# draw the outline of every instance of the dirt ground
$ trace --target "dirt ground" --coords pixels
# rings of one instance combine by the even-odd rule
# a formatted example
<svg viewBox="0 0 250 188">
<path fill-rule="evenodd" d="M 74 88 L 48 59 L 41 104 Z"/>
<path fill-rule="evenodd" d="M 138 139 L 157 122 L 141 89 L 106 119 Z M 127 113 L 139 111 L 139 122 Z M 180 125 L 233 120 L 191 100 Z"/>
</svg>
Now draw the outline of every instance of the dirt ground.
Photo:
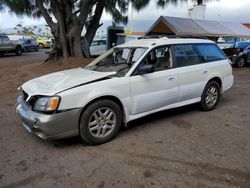
<svg viewBox="0 0 250 188">
<path fill-rule="evenodd" d="M 193 105 L 166 111 L 145 117 L 129 124 L 128 128 L 124 128 L 114 140 L 106 144 L 98 146 L 88 146 L 78 137 L 56 141 L 44 141 L 30 134 L 22 127 L 18 118 L 14 112 L 15 100 L 18 94 L 16 89 L 24 82 L 39 75 L 71 67 L 78 67 L 90 60 L 73 59 L 71 65 L 40 65 L 46 55 L 43 50 L 37 53 L 29 53 L 19 57 L 9 55 L 0 58 L 0 188 L 21 187 L 96 187 L 100 188 L 107 187 L 189 187 L 205 188 L 210 187 L 223 187 L 228 188 L 235 187 L 250 188 L 250 182 L 250 90 L 250 67 L 234 70 L 235 80 L 234 87 L 223 95 L 217 108 L 210 112 L 201 112 Z"/>
</svg>

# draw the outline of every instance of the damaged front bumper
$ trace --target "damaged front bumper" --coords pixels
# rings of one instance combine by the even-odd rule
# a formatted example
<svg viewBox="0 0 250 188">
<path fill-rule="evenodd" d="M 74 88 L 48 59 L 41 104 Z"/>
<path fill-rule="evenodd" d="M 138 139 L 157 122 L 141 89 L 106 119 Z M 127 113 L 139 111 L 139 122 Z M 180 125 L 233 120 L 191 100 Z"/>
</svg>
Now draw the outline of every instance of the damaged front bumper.
<svg viewBox="0 0 250 188">
<path fill-rule="evenodd" d="M 45 114 L 39 113 L 32 111 L 31 107 L 23 100 L 22 95 L 17 98 L 16 108 L 16 112 L 18 115 L 25 129 L 29 132 L 34 134 L 43 139 L 59 139 L 74 136 L 79 134 L 78 123 L 81 111 L 81 109 L 73 109 L 64 111 L 59 113 L 49 114 Z"/>
</svg>

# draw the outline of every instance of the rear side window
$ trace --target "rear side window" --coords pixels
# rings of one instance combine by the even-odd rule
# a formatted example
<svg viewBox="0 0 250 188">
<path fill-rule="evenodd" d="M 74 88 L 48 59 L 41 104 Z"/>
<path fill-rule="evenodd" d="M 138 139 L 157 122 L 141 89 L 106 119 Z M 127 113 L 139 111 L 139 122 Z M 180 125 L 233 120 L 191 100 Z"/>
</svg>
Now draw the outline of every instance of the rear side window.
<svg viewBox="0 0 250 188">
<path fill-rule="evenodd" d="M 182 45 L 176 45 L 172 48 L 174 48 L 174 61 L 173 66 L 174 68 L 193 65 L 204 63 L 203 62 L 202 58 L 199 53 L 195 47 L 195 45 L 189 44 L 186 44 Z"/>
<path fill-rule="evenodd" d="M 226 59 L 225 55 L 222 52 L 215 44 L 198 44 L 194 45 L 196 46 L 198 53 L 200 53 L 201 56 L 204 62 L 208 62 L 222 60 Z"/>
<path fill-rule="evenodd" d="M 185 44 L 181 45 L 175 45 L 173 46 L 174 56 L 174 60 L 173 67 L 177 68 L 178 67 L 188 66 L 193 65 L 215 61 L 222 60 L 226 59 L 226 58 L 222 51 L 214 44 Z"/>
</svg>

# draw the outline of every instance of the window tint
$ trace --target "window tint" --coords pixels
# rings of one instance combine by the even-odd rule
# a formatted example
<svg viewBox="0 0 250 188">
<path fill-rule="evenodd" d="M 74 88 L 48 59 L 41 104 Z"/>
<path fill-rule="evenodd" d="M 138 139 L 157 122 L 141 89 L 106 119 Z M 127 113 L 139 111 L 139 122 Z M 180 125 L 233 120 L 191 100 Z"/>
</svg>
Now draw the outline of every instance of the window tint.
<svg viewBox="0 0 250 188">
<path fill-rule="evenodd" d="M 174 48 L 174 62 L 173 67 L 181 67 L 186 66 L 195 65 L 203 63 L 215 61 L 222 60 L 226 59 L 225 55 L 222 52 L 215 44 L 185 44 L 183 45 L 175 45 Z"/>
<path fill-rule="evenodd" d="M 199 64 L 203 63 L 202 59 L 198 51 L 195 47 L 195 46 L 191 44 L 186 44 L 188 45 L 176 45 L 172 48 L 174 48 L 174 60 L 173 67 L 179 67 L 188 66 L 192 65 Z"/>
<path fill-rule="evenodd" d="M 224 60 L 225 58 L 225 56 L 219 48 L 214 44 L 198 44 L 196 45 L 195 45 L 197 49 L 197 52 L 198 50 L 200 55 L 201 55 L 204 62 L 209 62 L 213 61 Z"/>
</svg>

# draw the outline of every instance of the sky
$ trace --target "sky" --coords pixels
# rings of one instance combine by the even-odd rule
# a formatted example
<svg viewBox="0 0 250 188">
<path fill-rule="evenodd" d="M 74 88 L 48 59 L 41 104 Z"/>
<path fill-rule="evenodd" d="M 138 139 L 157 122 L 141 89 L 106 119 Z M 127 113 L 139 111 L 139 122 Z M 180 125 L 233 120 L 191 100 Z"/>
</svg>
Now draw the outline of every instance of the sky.
<svg viewBox="0 0 250 188">
<path fill-rule="evenodd" d="M 235 21 L 239 21 L 243 23 L 250 23 L 250 13 L 249 9 L 250 5 L 250 0 L 215 0 L 206 4 L 206 19 L 213 20 Z M 145 8 L 138 12 L 134 10 L 133 15 L 134 24 L 138 23 L 137 22 L 150 20 L 151 22 L 157 19 L 158 17 L 163 15 L 166 16 L 187 17 L 188 9 L 192 8 L 193 4 L 191 0 L 181 3 L 177 6 L 169 5 L 163 8 L 157 7 L 154 0 L 152 0 L 150 4 Z M 26 16 L 22 17 L 18 17 L 13 14 L 9 14 L 8 12 L 3 12 L 5 13 L 0 13 L 0 29 L 15 27 L 18 23 L 23 22 L 21 23 L 25 26 L 45 24 L 47 23 L 43 19 L 34 19 Z M 101 19 L 105 21 L 112 20 L 111 16 L 106 13 L 105 12 Z M 131 10 L 129 10 L 129 15 L 131 15 Z"/>
</svg>

